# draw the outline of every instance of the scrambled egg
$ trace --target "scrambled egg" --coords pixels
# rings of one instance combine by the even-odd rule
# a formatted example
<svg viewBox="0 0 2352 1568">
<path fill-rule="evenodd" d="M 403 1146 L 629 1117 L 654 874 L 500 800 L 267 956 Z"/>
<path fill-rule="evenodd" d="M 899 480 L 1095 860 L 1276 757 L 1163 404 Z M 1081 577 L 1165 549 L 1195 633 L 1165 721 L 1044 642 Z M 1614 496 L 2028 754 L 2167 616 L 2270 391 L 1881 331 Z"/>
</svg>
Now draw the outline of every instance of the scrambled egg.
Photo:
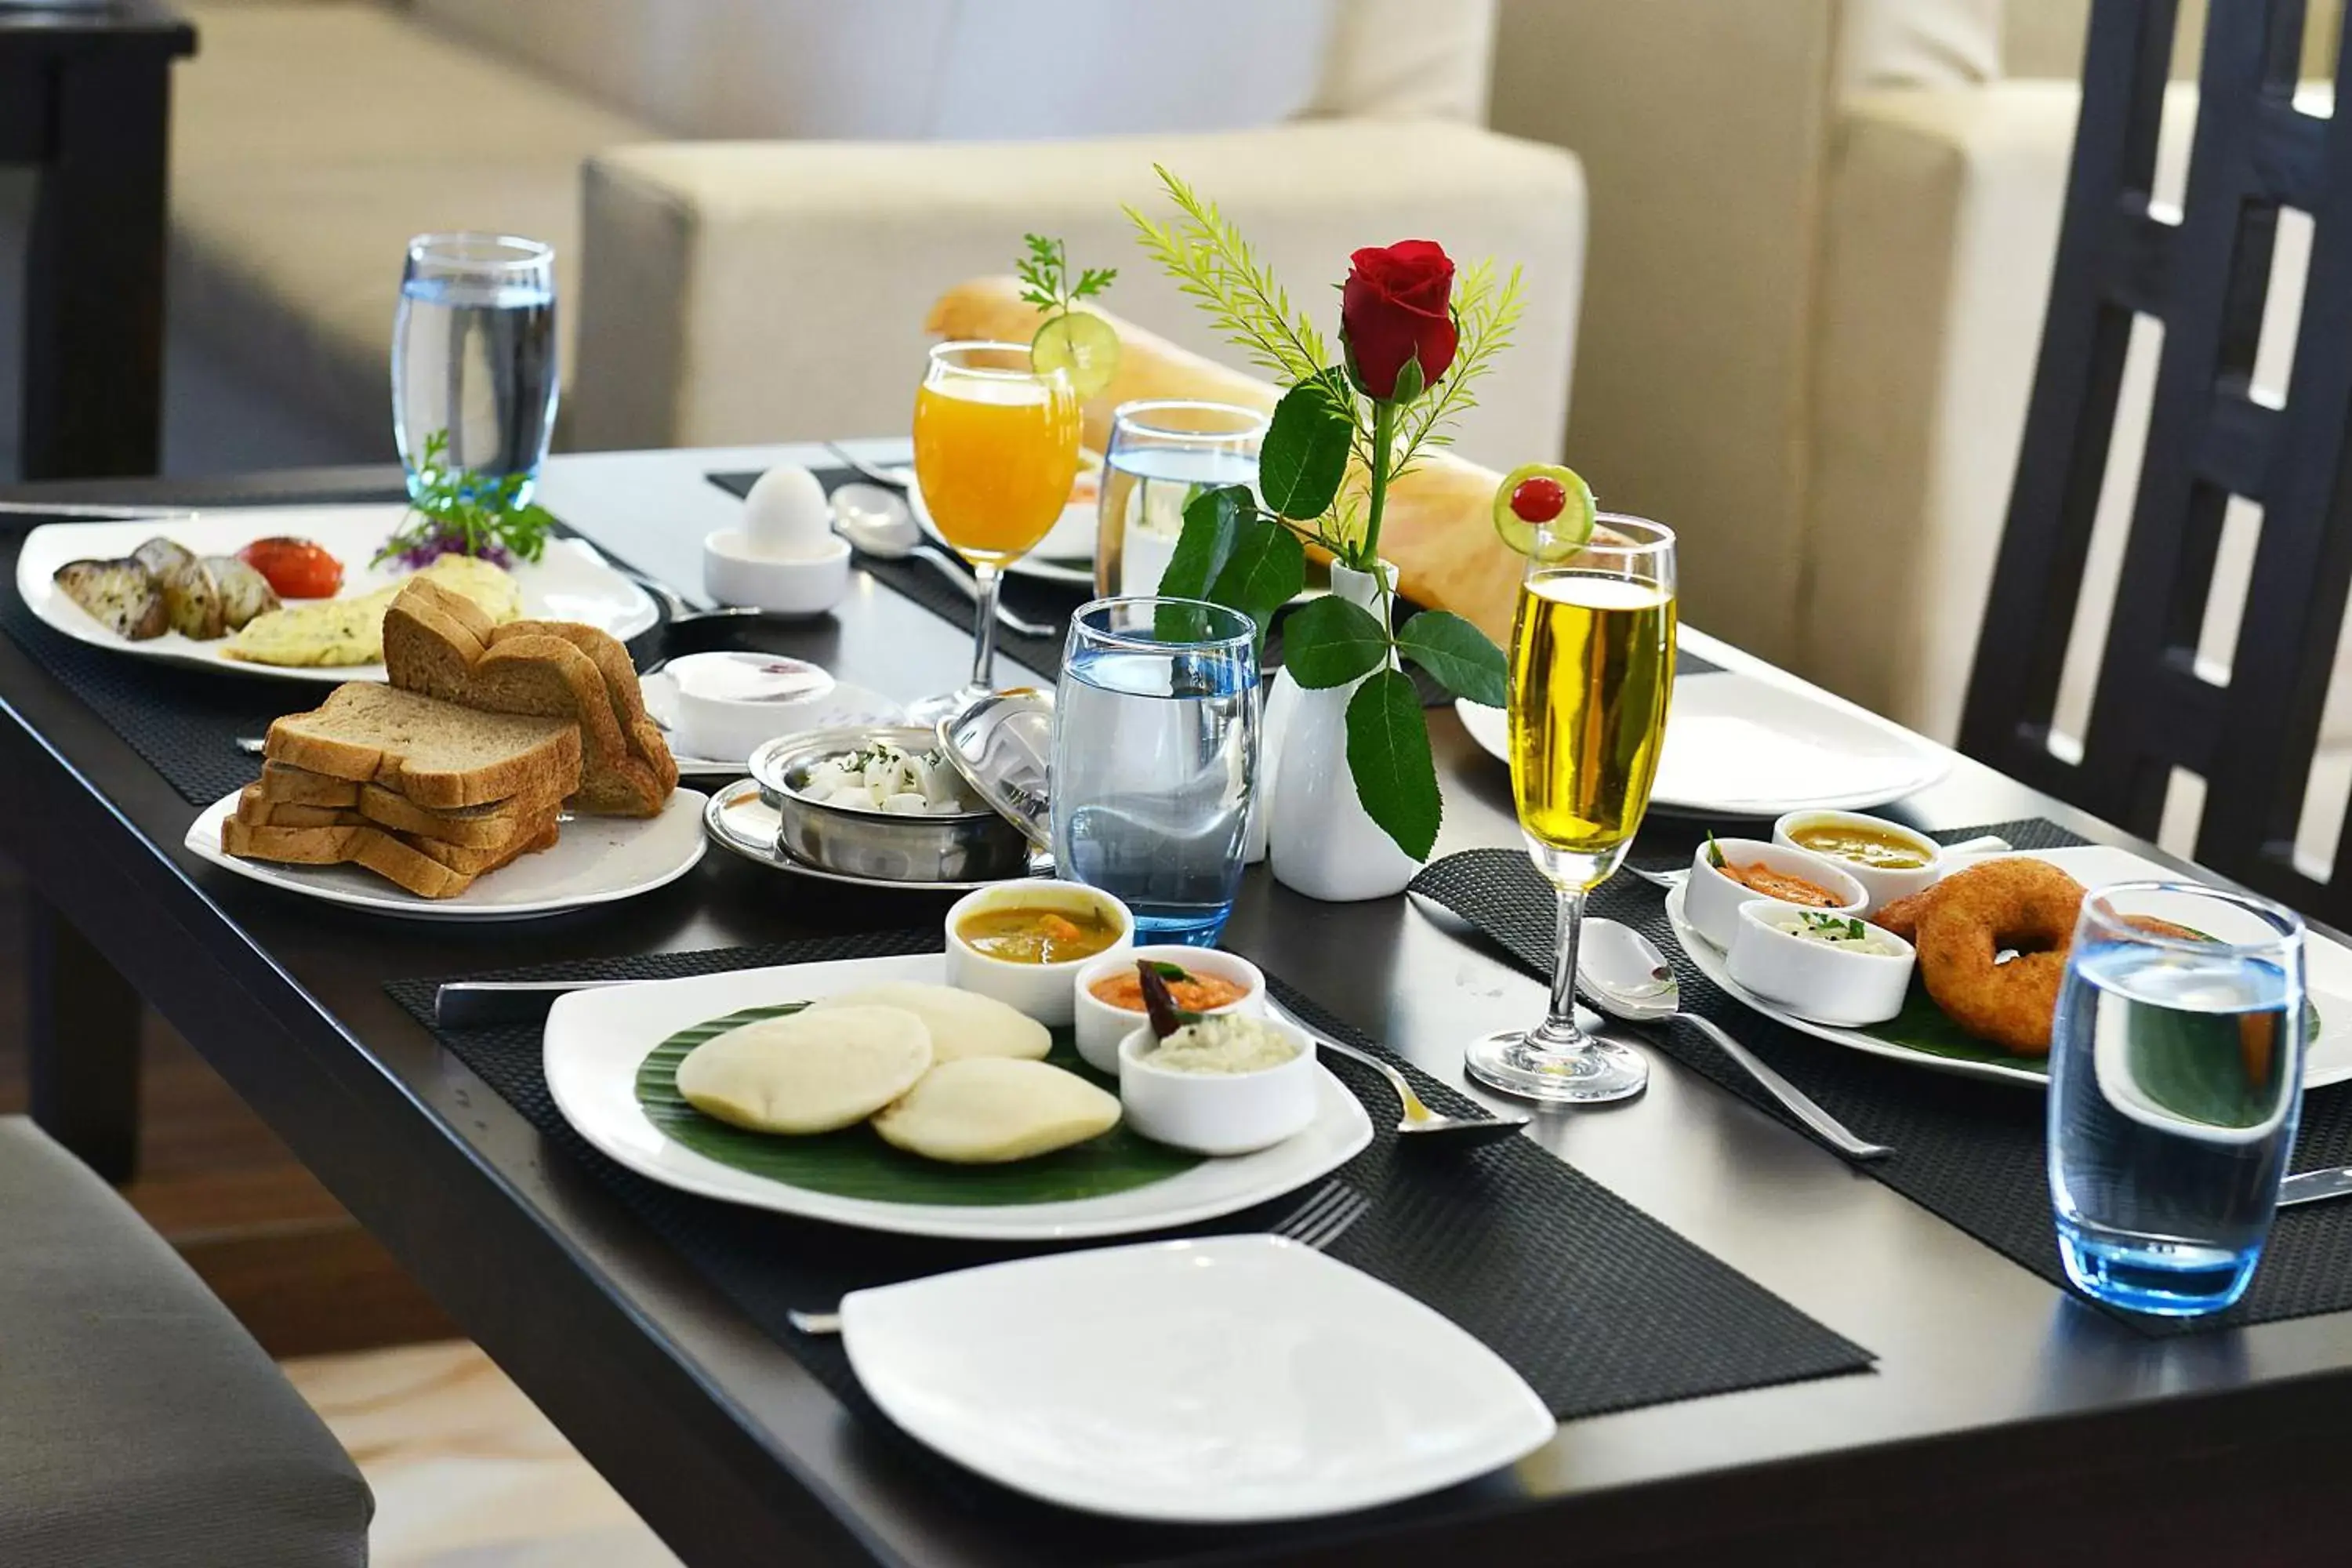
<svg viewBox="0 0 2352 1568">
<path fill-rule="evenodd" d="M 222 647 L 227 658 L 282 667 L 353 667 L 379 663 L 383 657 L 383 617 L 402 584 L 398 581 L 358 596 L 297 604 L 257 616 Z M 443 554 L 420 572 L 478 604 L 496 625 L 520 618 L 521 591 L 511 575 L 493 563 L 473 557 Z"/>
</svg>

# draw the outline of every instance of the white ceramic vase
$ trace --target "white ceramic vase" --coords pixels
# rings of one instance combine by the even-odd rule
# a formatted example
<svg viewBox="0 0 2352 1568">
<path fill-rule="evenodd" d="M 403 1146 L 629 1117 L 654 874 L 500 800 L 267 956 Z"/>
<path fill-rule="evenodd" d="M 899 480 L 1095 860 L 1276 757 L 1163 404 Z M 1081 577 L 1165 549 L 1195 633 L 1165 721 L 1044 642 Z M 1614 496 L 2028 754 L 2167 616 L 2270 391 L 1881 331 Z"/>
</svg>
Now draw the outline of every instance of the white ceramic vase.
<svg viewBox="0 0 2352 1568">
<path fill-rule="evenodd" d="M 1261 773 L 1268 859 L 1273 876 L 1286 888 L 1325 901 L 1356 901 L 1400 894 L 1421 866 L 1363 811 L 1348 766 L 1345 710 L 1361 681 L 1323 689 L 1302 689 L 1285 668 L 1267 700 L 1262 734 Z M 1381 611 L 1373 575 L 1336 564 L 1332 568 L 1332 592 L 1377 616 Z M 1397 568 L 1382 563 L 1392 595 Z"/>
</svg>

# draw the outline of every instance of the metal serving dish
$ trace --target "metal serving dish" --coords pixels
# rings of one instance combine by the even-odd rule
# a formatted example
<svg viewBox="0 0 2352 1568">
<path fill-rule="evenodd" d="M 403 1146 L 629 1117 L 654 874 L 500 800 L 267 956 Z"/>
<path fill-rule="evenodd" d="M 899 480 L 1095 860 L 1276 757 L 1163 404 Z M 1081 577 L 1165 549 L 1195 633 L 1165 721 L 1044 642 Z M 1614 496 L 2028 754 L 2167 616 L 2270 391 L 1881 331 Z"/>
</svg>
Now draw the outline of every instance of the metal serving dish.
<svg viewBox="0 0 2352 1568">
<path fill-rule="evenodd" d="M 939 744 L 931 729 L 912 726 L 869 725 L 832 728 L 778 738 L 761 746 L 749 761 L 762 798 L 779 813 L 778 848 L 817 868 L 859 878 L 913 883 L 978 882 L 1026 875 L 1030 844 L 1019 827 L 975 800 L 971 810 L 940 816 L 905 816 L 836 807 L 807 799 L 798 793 L 814 765 L 825 759 L 884 742 L 920 755 Z"/>
</svg>

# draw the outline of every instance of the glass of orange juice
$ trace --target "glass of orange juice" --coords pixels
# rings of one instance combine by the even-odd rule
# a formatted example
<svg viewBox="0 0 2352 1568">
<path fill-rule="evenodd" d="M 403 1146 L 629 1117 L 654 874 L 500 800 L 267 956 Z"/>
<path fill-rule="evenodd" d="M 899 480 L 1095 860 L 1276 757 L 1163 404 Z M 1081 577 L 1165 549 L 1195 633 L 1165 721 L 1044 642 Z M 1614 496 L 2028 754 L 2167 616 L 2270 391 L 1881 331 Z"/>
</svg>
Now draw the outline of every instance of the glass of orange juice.
<svg viewBox="0 0 2352 1568">
<path fill-rule="evenodd" d="M 974 662 L 970 681 L 959 690 L 916 705 L 912 716 L 923 722 L 959 710 L 993 689 L 992 667 L 998 595 L 1003 566 L 1028 552 L 1048 532 L 1068 502 L 1078 463 L 1081 405 L 1064 371 L 1037 372 L 1026 344 L 986 342 L 950 342 L 933 347 L 915 405 L 913 423 L 915 468 L 924 505 L 940 536 L 973 566 L 977 584 Z"/>
</svg>

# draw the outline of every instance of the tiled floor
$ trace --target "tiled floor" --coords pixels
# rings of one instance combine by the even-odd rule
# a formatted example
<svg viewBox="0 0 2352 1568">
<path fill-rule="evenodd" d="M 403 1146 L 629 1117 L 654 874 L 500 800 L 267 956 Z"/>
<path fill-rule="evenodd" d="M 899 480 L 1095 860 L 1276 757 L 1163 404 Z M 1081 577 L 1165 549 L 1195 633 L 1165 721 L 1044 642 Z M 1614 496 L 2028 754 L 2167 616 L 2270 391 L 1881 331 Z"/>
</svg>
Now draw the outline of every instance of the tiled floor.
<svg viewBox="0 0 2352 1568">
<path fill-rule="evenodd" d="M 377 1511 L 371 1535 L 373 1568 L 676 1568 L 677 1561 L 511 1383 L 473 1345 L 460 1342 L 288 1361 L 283 1368 L 358 1463 L 375 1493 Z"/>
</svg>

